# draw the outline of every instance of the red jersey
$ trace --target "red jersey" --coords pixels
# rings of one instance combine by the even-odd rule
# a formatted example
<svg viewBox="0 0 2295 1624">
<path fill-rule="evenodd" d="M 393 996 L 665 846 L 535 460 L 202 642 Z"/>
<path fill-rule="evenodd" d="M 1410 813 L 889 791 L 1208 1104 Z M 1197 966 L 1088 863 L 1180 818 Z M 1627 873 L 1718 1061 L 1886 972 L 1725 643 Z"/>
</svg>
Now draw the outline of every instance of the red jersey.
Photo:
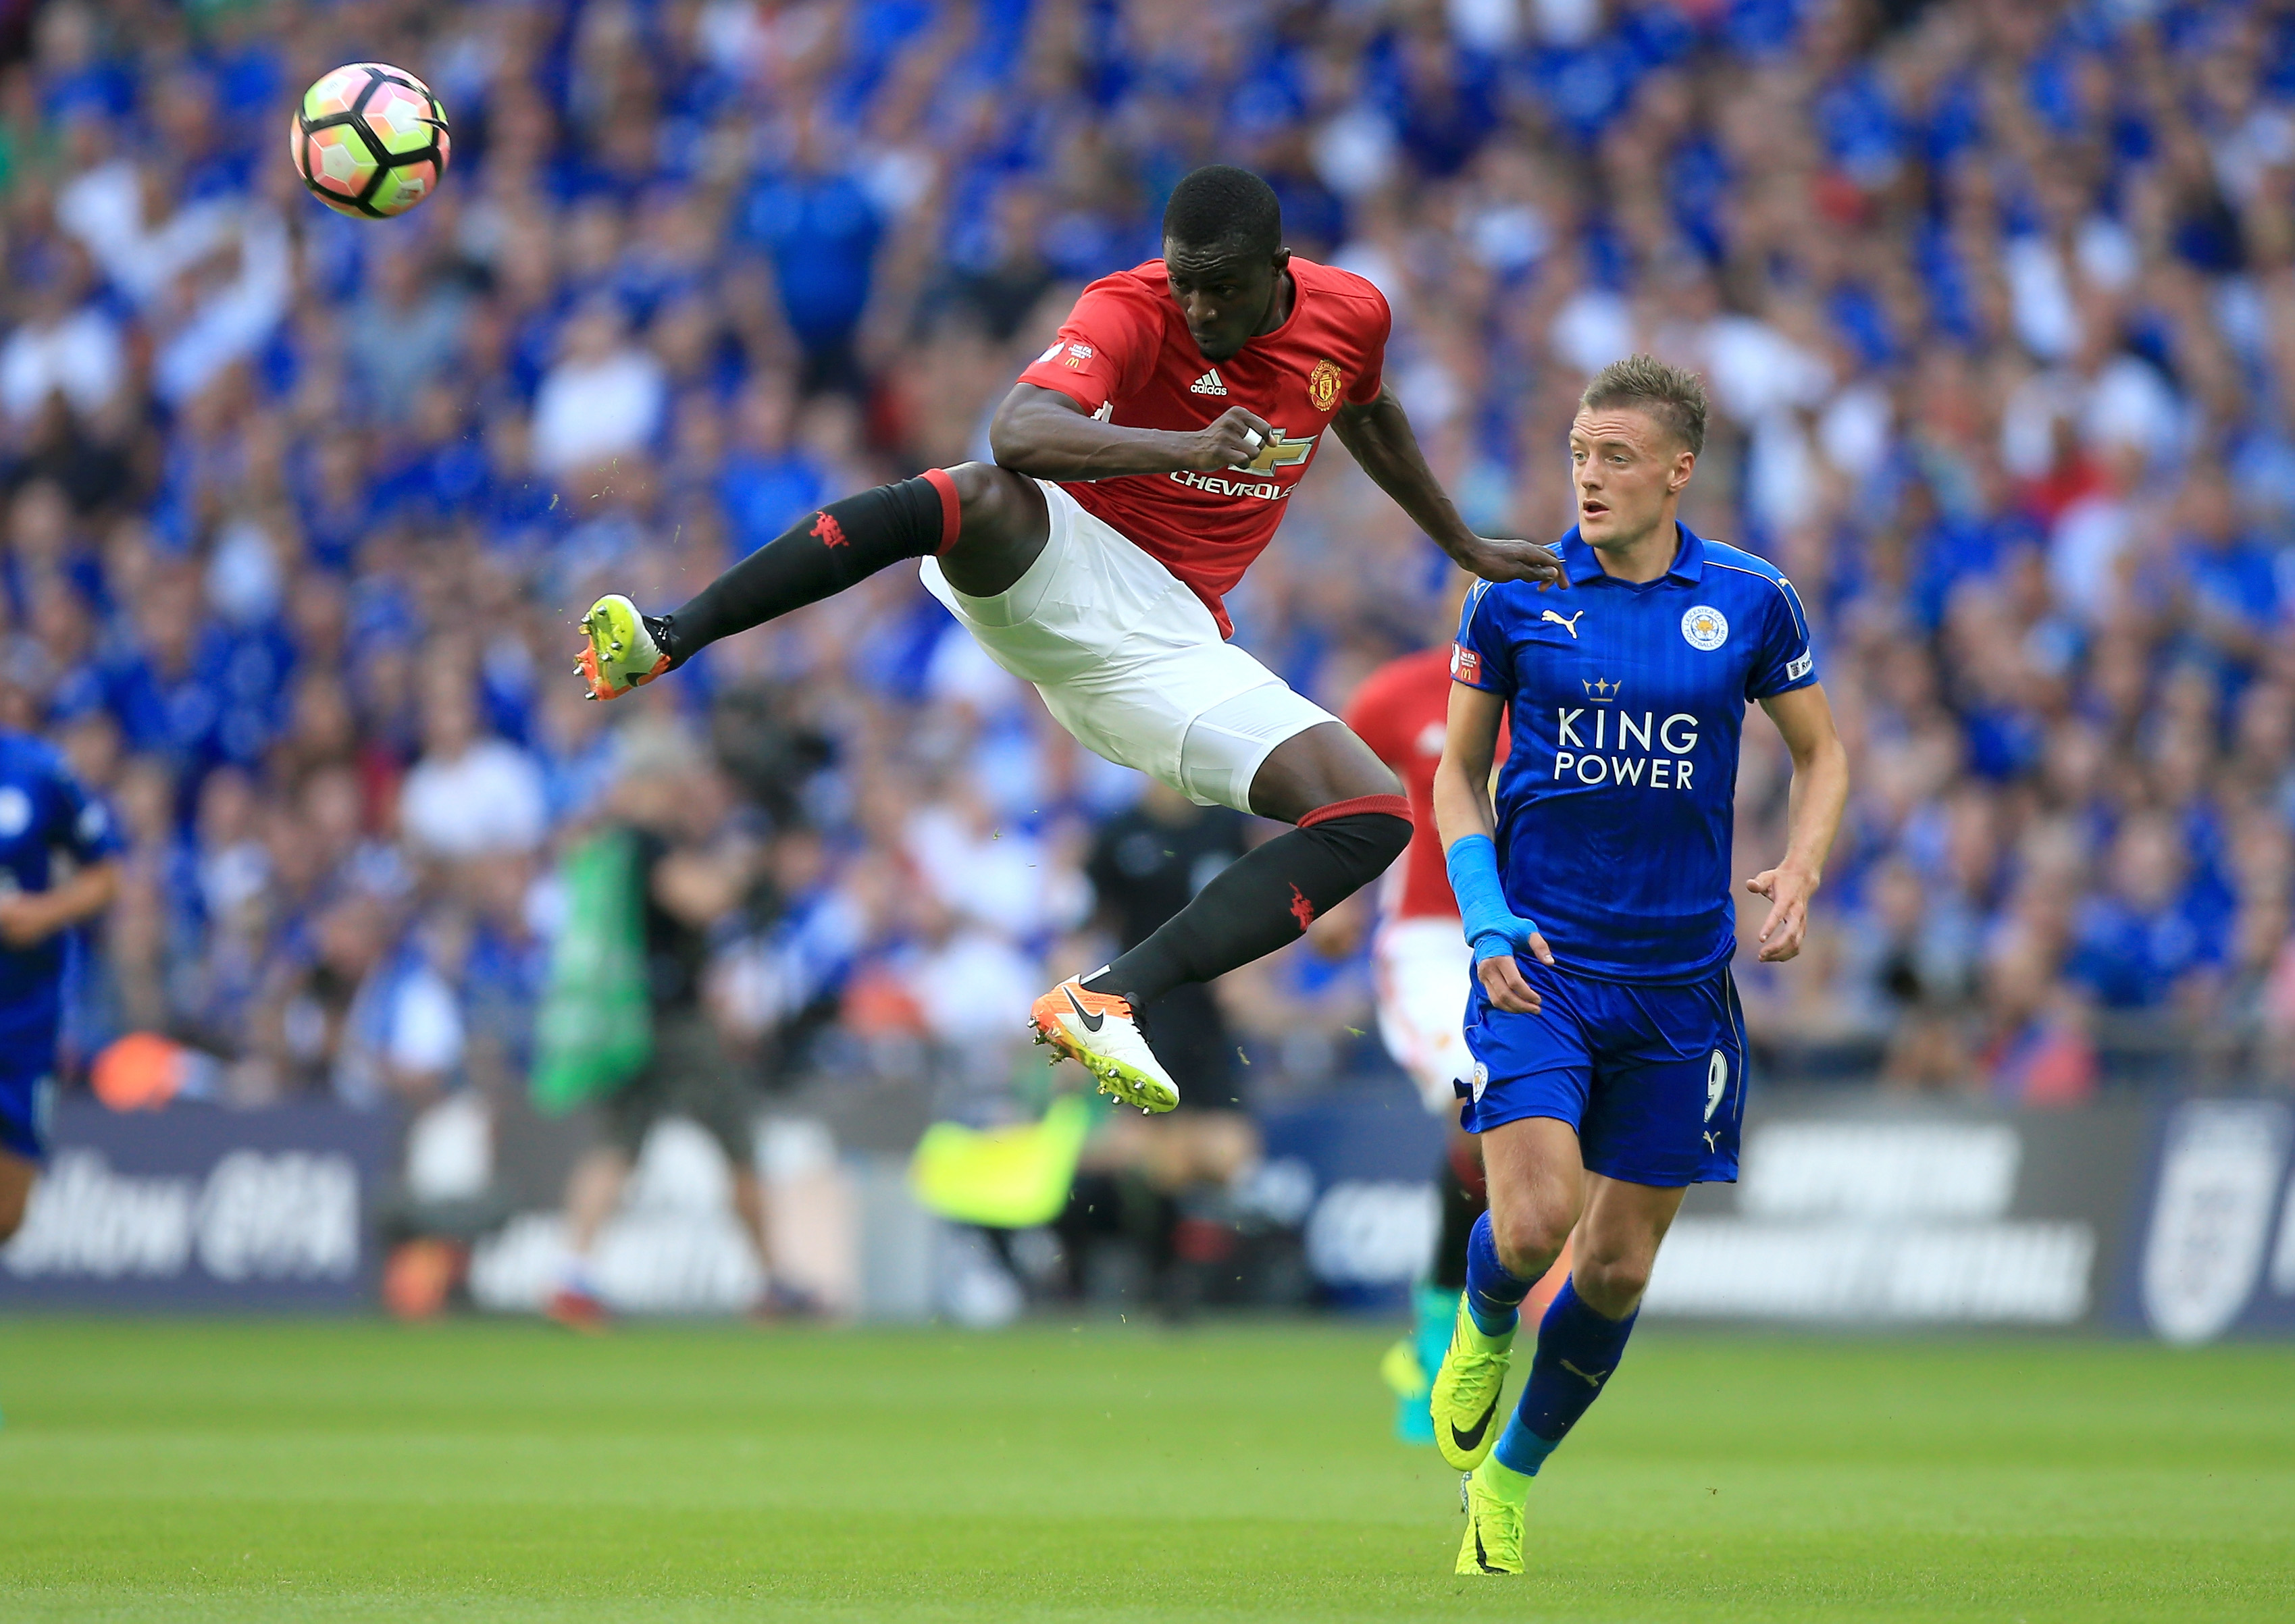
<svg viewBox="0 0 2295 1624">
<path fill-rule="evenodd" d="M 1382 901 L 1382 911 L 1388 918 L 1458 918 L 1460 913 L 1448 879 L 1446 861 L 1433 808 L 1433 782 L 1444 747 L 1450 692 L 1453 685 L 1450 671 L 1450 649 L 1446 646 L 1398 657 L 1376 670 L 1358 689 L 1343 719 L 1401 779 L 1410 806 L 1415 828 L 1402 862 L 1393 869 Z M 1503 761 L 1508 745 L 1502 725 L 1497 755 Z"/>
<path fill-rule="evenodd" d="M 1061 392 L 1102 420 L 1123 426 L 1184 431 L 1204 428 L 1231 406 L 1241 406 L 1266 420 L 1276 432 L 1245 469 L 1123 476 L 1063 486 L 1079 503 L 1160 561 L 1206 603 L 1225 636 L 1234 630 L 1221 601 L 1272 537 L 1286 499 L 1311 461 L 1334 413 L 1344 404 L 1366 404 L 1378 396 L 1391 315 L 1386 301 L 1372 283 L 1350 273 L 1294 257 L 1288 262 L 1295 291 L 1292 311 L 1281 328 L 1250 339 L 1236 355 L 1213 364 L 1198 350 L 1168 289 L 1164 263 L 1158 259 L 1093 282 L 1083 291 L 1052 346 L 1020 375 L 1020 381 Z"/>
</svg>

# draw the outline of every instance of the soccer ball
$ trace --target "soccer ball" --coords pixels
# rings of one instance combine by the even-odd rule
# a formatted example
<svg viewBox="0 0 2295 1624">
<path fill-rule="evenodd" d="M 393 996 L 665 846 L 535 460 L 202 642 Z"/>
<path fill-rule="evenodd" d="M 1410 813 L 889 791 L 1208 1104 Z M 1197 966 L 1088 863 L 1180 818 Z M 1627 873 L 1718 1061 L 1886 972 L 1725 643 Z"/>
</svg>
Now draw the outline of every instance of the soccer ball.
<svg viewBox="0 0 2295 1624">
<path fill-rule="evenodd" d="M 306 92 L 290 119 L 291 155 L 298 175 L 318 200 L 341 215 L 386 219 L 404 213 L 429 196 L 449 164 L 449 129 L 444 109 L 424 82 L 400 69 L 376 63 L 356 63 L 338 68 L 323 76 Z"/>
</svg>

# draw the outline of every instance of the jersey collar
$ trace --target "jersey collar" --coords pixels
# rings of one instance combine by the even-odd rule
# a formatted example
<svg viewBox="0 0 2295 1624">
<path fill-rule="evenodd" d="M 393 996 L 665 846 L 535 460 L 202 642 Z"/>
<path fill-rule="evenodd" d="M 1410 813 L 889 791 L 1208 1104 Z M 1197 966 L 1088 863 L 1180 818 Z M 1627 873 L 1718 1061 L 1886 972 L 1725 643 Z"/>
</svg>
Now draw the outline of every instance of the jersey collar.
<svg viewBox="0 0 2295 1624">
<path fill-rule="evenodd" d="M 1607 578 L 1593 549 L 1580 539 L 1579 527 L 1572 526 L 1556 546 L 1569 582 L 1573 585 Z M 1679 545 L 1675 558 L 1665 577 L 1693 584 L 1702 580 L 1705 564 L 1705 543 L 1677 519 L 1676 526 Z"/>
</svg>

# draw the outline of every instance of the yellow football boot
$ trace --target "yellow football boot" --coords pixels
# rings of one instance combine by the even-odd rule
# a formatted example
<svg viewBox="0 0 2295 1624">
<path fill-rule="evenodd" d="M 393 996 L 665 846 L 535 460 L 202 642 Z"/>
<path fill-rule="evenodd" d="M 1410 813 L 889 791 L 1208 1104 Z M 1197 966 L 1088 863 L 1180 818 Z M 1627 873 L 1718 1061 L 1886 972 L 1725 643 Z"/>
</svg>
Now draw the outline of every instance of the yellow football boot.
<svg viewBox="0 0 2295 1624">
<path fill-rule="evenodd" d="M 1431 1387 L 1430 1404 L 1437 1447 L 1445 1461 L 1459 1471 L 1469 1472 L 1481 1465 L 1495 1443 L 1499 1429 L 1496 1417 L 1503 1394 L 1515 1332 L 1496 1339 L 1484 1334 L 1473 1321 L 1462 1293 L 1449 1345 Z"/>
<path fill-rule="evenodd" d="M 576 667 L 588 683 L 591 698 L 600 700 L 614 699 L 669 670 L 672 657 L 659 647 L 633 603 L 623 594 L 610 594 L 597 600 L 581 622 L 586 642 Z"/>
<path fill-rule="evenodd" d="M 1525 1516 L 1523 1504 L 1497 1492 L 1484 1481 L 1485 1472 L 1477 1472 L 1464 1479 L 1461 1492 L 1468 1523 L 1453 1572 L 1459 1575 L 1519 1575 L 1524 1571 L 1522 1551 Z"/>
</svg>

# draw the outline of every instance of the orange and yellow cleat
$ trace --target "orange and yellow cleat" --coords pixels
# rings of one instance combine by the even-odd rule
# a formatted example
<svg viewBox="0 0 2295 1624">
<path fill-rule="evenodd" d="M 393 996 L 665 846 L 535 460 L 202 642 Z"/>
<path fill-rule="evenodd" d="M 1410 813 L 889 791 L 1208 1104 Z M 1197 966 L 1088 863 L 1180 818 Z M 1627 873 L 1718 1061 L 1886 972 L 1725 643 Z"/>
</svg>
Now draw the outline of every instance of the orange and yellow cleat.
<svg viewBox="0 0 2295 1624">
<path fill-rule="evenodd" d="M 589 686 L 589 698 L 600 700 L 614 699 L 669 670 L 672 657 L 658 646 L 633 603 L 624 595 L 610 594 L 597 600 L 581 623 L 586 641 L 576 667 Z"/>
<path fill-rule="evenodd" d="M 1179 1088 L 1156 1057 L 1142 1032 L 1131 1005 L 1120 996 L 1087 991 L 1079 976 L 1062 983 L 1033 1002 L 1029 1018 L 1036 1040 L 1080 1062 L 1096 1079 L 1099 1091 L 1148 1113 L 1169 1112 L 1179 1103 Z"/>
</svg>

